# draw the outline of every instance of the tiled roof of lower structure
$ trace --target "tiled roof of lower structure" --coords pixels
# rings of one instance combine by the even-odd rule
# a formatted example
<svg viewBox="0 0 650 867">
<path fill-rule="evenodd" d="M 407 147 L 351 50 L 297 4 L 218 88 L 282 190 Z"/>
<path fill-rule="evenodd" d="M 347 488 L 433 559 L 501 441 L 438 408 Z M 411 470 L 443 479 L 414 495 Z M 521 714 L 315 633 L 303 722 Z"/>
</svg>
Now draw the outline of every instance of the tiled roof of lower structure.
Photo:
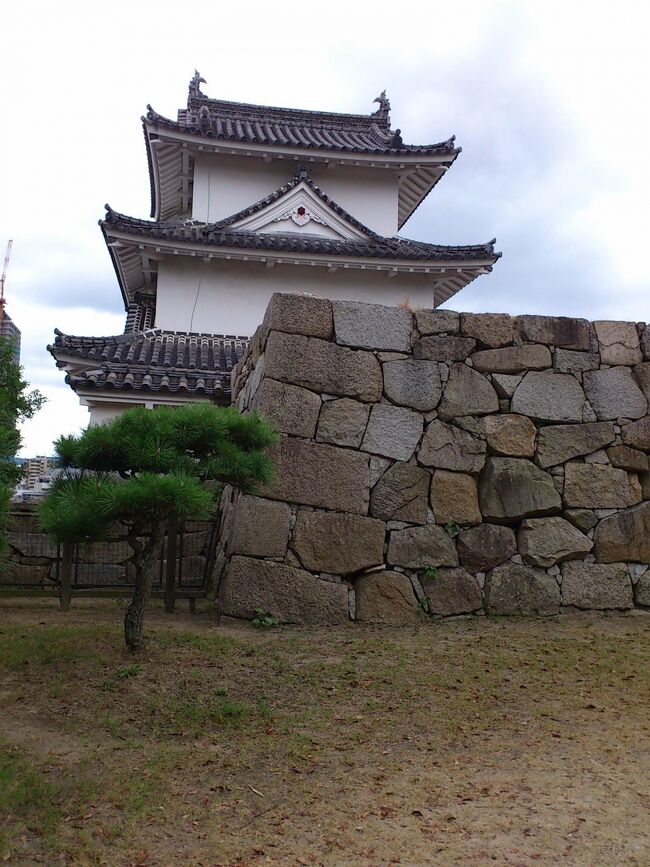
<svg viewBox="0 0 650 867">
<path fill-rule="evenodd" d="M 105 233 L 110 229 L 136 237 L 143 237 L 170 242 L 202 244 L 207 246 L 253 249 L 290 253 L 300 253 L 365 258 L 369 257 L 398 260 L 443 261 L 498 259 L 501 254 L 494 251 L 495 239 L 483 244 L 458 246 L 433 244 L 397 237 L 389 238 L 375 235 L 367 241 L 339 240 L 313 235 L 251 232 L 239 230 L 229 231 L 218 223 L 208 224 L 190 221 L 174 222 L 160 222 L 144 220 L 127 216 L 114 211 L 107 206 L 107 217 L 101 224 Z"/>
<path fill-rule="evenodd" d="M 56 360 L 59 367 L 69 367 L 65 381 L 74 389 L 129 390 L 145 392 L 181 393 L 226 399 L 230 393 L 230 372 L 245 351 L 248 341 L 246 337 L 165 331 L 160 329 L 141 331 L 106 337 L 85 337 L 65 335 L 57 330 L 54 344 L 47 347 Z"/>
<path fill-rule="evenodd" d="M 365 115 L 303 110 L 232 102 L 207 97 L 200 90 L 201 77 L 195 76 L 190 85 L 187 109 L 179 109 L 177 121 L 161 116 L 149 106 L 145 121 L 161 127 L 172 129 L 207 138 L 268 146 L 388 155 L 420 154 L 425 155 L 454 155 L 458 152 L 453 137 L 438 143 L 418 146 L 403 144 L 400 130 L 390 130 L 390 103 L 384 92 L 375 100 L 380 106 L 376 113 Z"/>
</svg>

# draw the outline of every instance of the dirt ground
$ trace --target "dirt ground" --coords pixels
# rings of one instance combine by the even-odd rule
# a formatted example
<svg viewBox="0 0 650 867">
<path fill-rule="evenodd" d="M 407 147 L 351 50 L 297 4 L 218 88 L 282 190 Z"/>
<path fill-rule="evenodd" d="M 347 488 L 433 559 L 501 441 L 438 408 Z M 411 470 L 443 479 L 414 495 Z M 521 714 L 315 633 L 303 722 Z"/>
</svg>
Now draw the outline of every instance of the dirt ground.
<svg viewBox="0 0 650 867">
<path fill-rule="evenodd" d="M 416 628 L 259 629 L 218 625 L 208 612 L 167 616 L 157 608 L 148 619 L 148 651 L 138 659 L 123 651 L 120 632 L 121 602 L 85 601 L 64 616 L 51 601 L 0 600 L 0 863 L 32 865 L 280 865 L 650 865 L 650 616 L 578 616 L 550 620 L 486 619 L 424 622 Z"/>
</svg>

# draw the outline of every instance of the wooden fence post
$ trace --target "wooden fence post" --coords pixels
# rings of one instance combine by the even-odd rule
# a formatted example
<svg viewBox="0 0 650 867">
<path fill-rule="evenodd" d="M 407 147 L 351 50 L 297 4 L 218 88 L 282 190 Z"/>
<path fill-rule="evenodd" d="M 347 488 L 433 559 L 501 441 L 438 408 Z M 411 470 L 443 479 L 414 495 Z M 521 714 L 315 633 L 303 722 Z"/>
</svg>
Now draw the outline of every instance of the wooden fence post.
<svg viewBox="0 0 650 867">
<path fill-rule="evenodd" d="M 167 533 L 167 553 L 165 583 L 165 609 L 166 613 L 173 613 L 175 609 L 176 591 L 176 563 L 177 545 L 178 523 L 176 518 L 171 518 L 168 524 Z"/>
<path fill-rule="evenodd" d="M 73 543 L 63 543 L 62 548 L 61 578 L 60 599 L 60 609 L 66 612 L 70 610 L 72 593 L 73 546 Z"/>
</svg>

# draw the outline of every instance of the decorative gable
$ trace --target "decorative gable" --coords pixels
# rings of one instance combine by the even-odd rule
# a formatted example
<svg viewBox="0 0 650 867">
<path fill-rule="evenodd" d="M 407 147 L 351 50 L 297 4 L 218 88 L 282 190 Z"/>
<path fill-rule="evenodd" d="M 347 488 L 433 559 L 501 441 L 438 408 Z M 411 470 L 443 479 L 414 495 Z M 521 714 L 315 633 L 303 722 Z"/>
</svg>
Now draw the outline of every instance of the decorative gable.
<svg viewBox="0 0 650 867">
<path fill-rule="evenodd" d="M 242 218 L 231 223 L 228 229 L 264 233 L 315 235 L 337 240 L 366 241 L 373 236 L 370 230 L 363 231 L 361 225 L 349 219 L 343 210 L 332 205 L 310 185 L 305 181 L 301 181 L 285 193 L 268 204 Z"/>
</svg>

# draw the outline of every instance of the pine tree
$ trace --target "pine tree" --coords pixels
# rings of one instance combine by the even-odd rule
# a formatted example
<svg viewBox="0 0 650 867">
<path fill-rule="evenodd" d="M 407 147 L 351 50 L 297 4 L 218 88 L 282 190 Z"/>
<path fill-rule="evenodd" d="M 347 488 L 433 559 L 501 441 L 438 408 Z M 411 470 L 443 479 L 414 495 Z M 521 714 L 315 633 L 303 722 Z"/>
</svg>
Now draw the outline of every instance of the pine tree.
<svg viewBox="0 0 650 867">
<path fill-rule="evenodd" d="M 57 462 L 64 472 L 54 482 L 39 510 L 41 526 L 59 542 L 75 543 L 105 538 L 116 521 L 126 529 L 134 572 L 134 595 L 124 619 L 125 642 L 131 651 L 141 650 L 143 643 L 144 614 L 151 589 L 156 560 L 163 538 L 165 524 L 172 519 L 207 519 L 215 513 L 222 484 L 227 483 L 249 493 L 272 478 L 272 466 L 263 451 L 277 439 L 271 426 L 255 413 L 243 416 L 235 408 L 218 408 L 208 404 L 194 404 L 176 408 L 164 407 L 153 410 L 134 408 L 101 425 L 89 428 L 80 435 L 61 437 L 55 444 Z"/>
</svg>

